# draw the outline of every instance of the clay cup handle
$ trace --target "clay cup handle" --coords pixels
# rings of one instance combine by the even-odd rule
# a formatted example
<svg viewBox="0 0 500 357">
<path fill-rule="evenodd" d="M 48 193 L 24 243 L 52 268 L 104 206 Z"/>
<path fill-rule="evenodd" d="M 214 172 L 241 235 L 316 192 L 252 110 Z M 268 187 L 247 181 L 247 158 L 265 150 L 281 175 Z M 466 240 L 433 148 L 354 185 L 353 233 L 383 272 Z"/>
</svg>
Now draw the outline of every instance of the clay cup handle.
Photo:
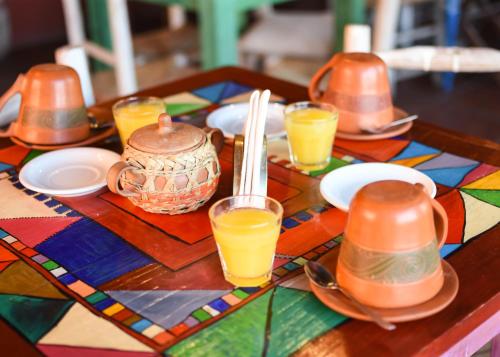
<svg viewBox="0 0 500 357">
<path fill-rule="evenodd" d="M 221 152 L 224 145 L 224 137 L 223 132 L 219 129 L 215 128 L 211 128 L 205 127 L 203 130 L 206 132 L 208 140 L 213 144 L 218 155 Z"/>
<path fill-rule="evenodd" d="M 323 94 L 318 88 L 321 81 L 325 75 L 329 72 L 334 69 L 335 64 L 337 56 L 334 56 L 333 58 L 317 71 L 311 80 L 308 87 L 308 92 L 309 96 L 312 101 L 320 101 Z"/>
<path fill-rule="evenodd" d="M 107 185 L 111 192 L 118 194 L 125 197 L 135 197 L 139 196 L 139 193 L 124 190 L 120 188 L 120 178 L 126 171 L 135 170 L 136 168 L 130 165 L 123 161 L 119 161 L 114 164 L 110 169 L 107 174 Z"/>
<path fill-rule="evenodd" d="M 448 231 L 448 218 L 445 210 L 441 204 L 435 199 L 431 199 L 431 203 L 433 208 L 434 214 L 434 220 L 437 237 L 438 243 L 438 248 L 442 248 L 445 243 L 447 237 Z"/>
<path fill-rule="evenodd" d="M 0 97 L 0 111 L 11 97 L 16 94 L 21 92 L 23 85 L 25 77 L 22 73 L 17 78 L 13 85 Z M 13 135 L 14 130 L 15 126 L 15 122 L 12 122 L 7 130 L 5 131 L 0 130 L 0 137 L 9 137 Z"/>
</svg>

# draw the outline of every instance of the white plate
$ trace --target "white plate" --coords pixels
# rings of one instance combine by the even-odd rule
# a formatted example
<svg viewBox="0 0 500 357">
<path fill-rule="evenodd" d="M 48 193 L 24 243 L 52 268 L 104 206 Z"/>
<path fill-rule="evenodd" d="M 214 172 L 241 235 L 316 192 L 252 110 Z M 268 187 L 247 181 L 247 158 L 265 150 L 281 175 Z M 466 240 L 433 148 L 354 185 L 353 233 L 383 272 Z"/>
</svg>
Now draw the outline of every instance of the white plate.
<svg viewBox="0 0 500 357">
<path fill-rule="evenodd" d="M 20 182 L 27 188 L 34 191 L 57 196 L 69 197 L 85 195 L 96 191 L 105 186 L 106 186 L 106 176 L 109 169 L 114 163 L 120 160 L 120 155 L 114 152 L 108 150 L 97 148 L 69 148 L 67 149 L 57 150 L 39 156 L 27 163 L 21 170 L 19 177 Z"/>
<path fill-rule="evenodd" d="M 394 164 L 382 163 L 362 163 L 344 166 L 329 173 L 321 180 L 320 187 L 320 191 L 323 197 L 330 203 L 343 211 L 348 211 L 351 200 L 360 188 L 370 183 L 383 180 L 399 180 L 411 183 L 422 183 L 433 199 L 436 195 L 437 189 L 435 184 L 430 177 L 412 168 Z"/>
<path fill-rule="evenodd" d="M 213 128 L 220 128 L 226 138 L 234 138 L 235 135 L 243 133 L 244 124 L 247 118 L 249 107 L 249 103 L 239 103 L 237 104 L 232 104 L 219 108 L 208 115 L 207 120 L 207 126 Z M 269 103 L 265 132 L 268 139 L 284 136 L 286 134 L 284 122 L 284 105 L 277 103 Z"/>
</svg>

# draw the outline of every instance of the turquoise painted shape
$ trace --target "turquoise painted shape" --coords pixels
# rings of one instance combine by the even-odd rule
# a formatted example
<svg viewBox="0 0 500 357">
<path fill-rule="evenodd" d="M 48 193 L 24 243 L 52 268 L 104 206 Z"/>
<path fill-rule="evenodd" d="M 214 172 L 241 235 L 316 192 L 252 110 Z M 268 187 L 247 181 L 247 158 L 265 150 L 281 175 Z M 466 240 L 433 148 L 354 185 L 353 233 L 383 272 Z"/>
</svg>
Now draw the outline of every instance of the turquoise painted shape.
<svg viewBox="0 0 500 357">
<path fill-rule="evenodd" d="M 442 258 L 444 258 L 459 248 L 460 248 L 461 244 L 445 244 L 440 250 L 441 259 Z"/>
<path fill-rule="evenodd" d="M 163 353 L 167 356 L 176 356 L 203 357 L 207 356 L 216 357 L 239 356 L 237 357 L 256 356 L 261 356 L 264 346 L 264 341 L 268 309 L 270 299 L 272 291 L 269 291 L 261 296 L 250 302 L 238 310 L 195 334 L 181 341 Z"/>
<path fill-rule="evenodd" d="M 54 326 L 72 305 L 73 301 L 54 299 L 39 298 L 7 294 L 0 294 L 0 316 L 4 318 L 10 325 L 14 327 L 31 342 L 35 343 Z"/>
<path fill-rule="evenodd" d="M 5 232 L 6 231 L 0 229 L 0 239 L 4 239 L 3 238 L 9 235 L 9 233 Z"/>
<path fill-rule="evenodd" d="M 420 143 L 413 140 L 405 149 L 396 156 L 389 161 L 394 161 L 409 158 L 427 155 L 440 153 L 441 151 L 429 146 Z"/>
<path fill-rule="evenodd" d="M 429 176 L 433 180 L 438 183 L 444 185 L 451 187 L 454 187 L 459 184 L 468 173 L 478 166 L 478 164 L 462 167 L 458 167 L 439 169 L 423 170 L 419 170 L 423 173 Z"/>
<path fill-rule="evenodd" d="M 13 167 L 12 165 L 0 162 L 0 171 L 4 171 L 12 168 Z"/>
<path fill-rule="evenodd" d="M 316 337 L 321 335 L 348 319 L 348 318 L 331 310 L 321 303 L 312 293 L 294 289 L 282 287 L 277 287 L 272 302 L 272 318 L 270 332 L 268 339 L 268 349 L 262 353 L 267 356 L 287 356 L 294 352 L 309 341 Z"/>
<path fill-rule="evenodd" d="M 227 82 L 221 82 L 215 84 L 200 88 L 196 89 L 197 90 L 192 91 L 192 93 L 200 97 L 208 100 L 212 102 L 213 103 L 217 103 L 222 95 L 223 91 L 226 86 Z"/>
</svg>

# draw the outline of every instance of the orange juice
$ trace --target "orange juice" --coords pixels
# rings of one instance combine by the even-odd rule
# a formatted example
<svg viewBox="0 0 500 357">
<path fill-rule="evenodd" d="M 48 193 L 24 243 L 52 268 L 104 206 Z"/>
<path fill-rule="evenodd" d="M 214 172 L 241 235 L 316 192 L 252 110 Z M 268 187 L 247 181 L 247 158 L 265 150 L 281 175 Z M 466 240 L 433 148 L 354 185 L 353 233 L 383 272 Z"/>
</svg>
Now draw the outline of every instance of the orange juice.
<svg viewBox="0 0 500 357">
<path fill-rule="evenodd" d="M 269 210 L 249 207 L 228 210 L 215 217 L 212 222 L 213 233 L 217 244 L 226 280 L 237 286 L 258 286 L 270 280 L 276 246 L 280 231 L 281 217 Z"/>
<path fill-rule="evenodd" d="M 327 166 L 329 162 L 337 126 L 337 112 L 320 108 L 309 107 L 288 111 L 286 114 L 285 123 L 288 139 L 290 154 L 292 163 L 299 169 L 307 171 L 318 170 Z"/>
<path fill-rule="evenodd" d="M 165 112 L 165 104 L 161 99 L 148 97 L 146 98 L 132 98 L 121 101 L 114 105 L 113 109 L 113 113 L 122 144 L 124 147 L 130 136 L 135 130 L 147 125 L 157 123 L 159 115 Z"/>
</svg>

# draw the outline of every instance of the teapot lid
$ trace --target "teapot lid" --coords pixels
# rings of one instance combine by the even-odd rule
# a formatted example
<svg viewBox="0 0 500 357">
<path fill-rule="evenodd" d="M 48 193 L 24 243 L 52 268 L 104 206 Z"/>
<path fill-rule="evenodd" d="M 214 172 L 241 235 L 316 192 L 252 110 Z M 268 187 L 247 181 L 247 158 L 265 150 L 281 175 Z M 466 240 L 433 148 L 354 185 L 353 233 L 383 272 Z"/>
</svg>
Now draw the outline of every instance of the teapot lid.
<svg viewBox="0 0 500 357">
<path fill-rule="evenodd" d="M 164 112 L 158 119 L 158 124 L 153 124 L 145 126 L 133 132 L 128 141 L 129 145 L 138 150 L 145 152 L 157 154 L 174 154 L 192 150 L 202 144 L 205 134 L 202 130 L 192 125 L 181 123 L 173 123 L 170 116 Z"/>
</svg>

